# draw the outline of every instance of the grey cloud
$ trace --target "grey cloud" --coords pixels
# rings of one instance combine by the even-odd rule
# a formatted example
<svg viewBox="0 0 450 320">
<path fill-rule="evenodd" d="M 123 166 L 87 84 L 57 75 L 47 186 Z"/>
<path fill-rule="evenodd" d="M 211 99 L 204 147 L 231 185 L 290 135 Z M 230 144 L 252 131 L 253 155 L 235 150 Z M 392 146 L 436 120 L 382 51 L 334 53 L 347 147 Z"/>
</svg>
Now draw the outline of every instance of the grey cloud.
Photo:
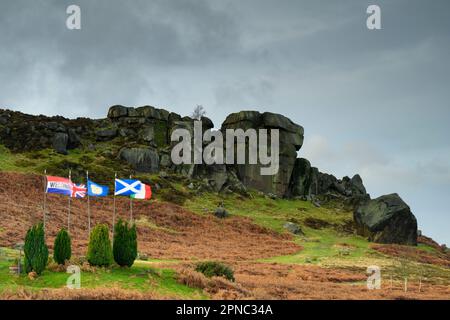
<svg viewBox="0 0 450 320">
<path fill-rule="evenodd" d="M 196 104 L 202 104 L 218 127 L 228 113 L 244 109 L 254 109 L 282 113 L 305 127 L 305 144 L 298 155 L 309 157 L 322 170 L 341 176 L 361 172 L 369 191 L 375 195 L 394 191 L 400 193 L 411 206 L 426 232 L 450 244 L 449 232 L 432 225 L 437 220 L 448 226 L 450 222 L 445 203 L 450 187 L 448 182 L 450 163 L 449 119 L 450 43 L 449 0 L 380 0 L 383 30 L 372 32 L 365 28 L 366 8 L 373 1 L 365 0 L 322 1 L 306 0 L 207 0 L 128 0 L 77 0 L 82 10 L 82 31 L 70 31 L 65 28 L 66 7 L 74 2 L 67 0 L 0 1 L 0 106 L 31 113 L 56 114 L 72 117 L 81 116 L 104 117 L 108 106 L 113 104 L 136 105 L 152 104 L 187 115 Z"/>
</svg>

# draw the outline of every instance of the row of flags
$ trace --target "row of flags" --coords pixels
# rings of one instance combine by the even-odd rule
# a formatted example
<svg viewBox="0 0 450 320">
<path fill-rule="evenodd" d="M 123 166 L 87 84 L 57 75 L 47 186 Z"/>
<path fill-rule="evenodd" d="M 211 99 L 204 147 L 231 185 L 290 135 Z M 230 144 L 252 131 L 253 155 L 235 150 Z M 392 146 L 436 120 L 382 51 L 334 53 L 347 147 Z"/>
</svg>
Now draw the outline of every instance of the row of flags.
<svg viewBox="0 0 450 320">
<path fill-rule="evenodd" d="M 96 197 L 106 197 L 109 193 L 109 188 L 105 186 L 96 183 L 90 180 L 87 180 L 87 186 L 83 184 L 76 184 L 67 178 L 51 176 L 46 176 L 47 180 L 46 193 L 51 193 L 65 195 L 75 198 L 84 198 L 86 195 Z M 126 196 L 135 199 L 142 199 L 147 200 L 151 198 L 152 192 L 151 187 L 138 180 L 126 179 L 115 179 L 115 185 L 114 196 Z"/>
</svg>

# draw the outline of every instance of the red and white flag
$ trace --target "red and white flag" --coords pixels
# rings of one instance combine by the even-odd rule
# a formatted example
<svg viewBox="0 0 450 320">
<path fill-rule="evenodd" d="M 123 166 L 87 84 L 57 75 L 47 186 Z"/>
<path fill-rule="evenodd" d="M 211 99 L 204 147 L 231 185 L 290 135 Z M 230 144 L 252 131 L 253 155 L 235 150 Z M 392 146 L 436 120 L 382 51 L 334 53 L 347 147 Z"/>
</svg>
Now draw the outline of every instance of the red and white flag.
<svg viewBox="0 0 450 320">
<path fill-rule="evenodd" d="M 147 200 L 151 199 L 152 193 L 151 187 L 148 185 L 141 183 L 140 189 L 138 193 L 131 195 L 130 197 L 134 199 L 140 199 Z"/>
</svg>

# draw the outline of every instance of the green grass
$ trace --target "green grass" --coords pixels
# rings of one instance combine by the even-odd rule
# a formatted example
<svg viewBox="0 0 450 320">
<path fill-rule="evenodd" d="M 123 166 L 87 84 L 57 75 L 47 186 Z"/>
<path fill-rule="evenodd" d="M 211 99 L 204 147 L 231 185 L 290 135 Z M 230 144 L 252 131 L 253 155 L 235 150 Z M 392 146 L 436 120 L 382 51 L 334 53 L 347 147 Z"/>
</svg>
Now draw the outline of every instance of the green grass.
<svg viewBox="0 0 450 320">
<path fill-rule="evenodd" d="M 207 298 L 203 292 L 198 289 L 194 289 L 178 283 L 175 277 L 175 271 L 170 269 L 154 268 L 150 263 L 138 261 L 130 268 L 113 267 L 109 269 L 98 269 L 94 272 L 81 272 L 81 284 L 82 288 L 90 288 L 103 287 L 101 288 L 115 287 L 143 291 L 153 291 L 164 295 L 182 298 L 193 299 L 205 299 Z M 63 272 L 55 272 L 47 270 L 35 280 L 31 280 L 25 275 L 18 276 L 9 274 L 9 266 L 11 266 L 17 253 L 9 249 L 2 249 L 3 254 L 0 258 L 0 292 L 6 289 L 13 290 L 19 288 L 35 289 L 52 288 L 62 288 L 66 286 L 66 282 L 69 275 Z"/>
<path fill-rule="evenodd" d="M 256 193 L 252 193 L 252 199 L 246 198 L 236 195 L 223 196 L 212 193 L 205 193 L 187 200 L 185 206 L 188 209 L 199 214 L 204 214 L 207 212 L 213 212 L 220 202 L 223 202 L 225 207 L 231 214 L 250 218 L 256 223 L 267 228 L 280 232 L 284 232 L 283 225 L 288 221 L 296 223 L 302 226 L 303 222 L 306 218 L 313 218 L 327 221 L 328 223 L 336 225 L 342 225 L 352 220 L 352 213 L 338 208 L 331 209 L 322 207 L 318 208 L 314 206 L 311 202 L 298 200 L 274 199 L 267 198 Z"/>
<path fill-rule="evenodd" d="M 296 242 L 304 248 L 297 253 L 292 255 L 280 256 L 262 260 L 264 261 L 293 264 L 303 264 L 307 263 L 318 264 L 322 264 L 336 259 L 349 261 L 359 259 L 366 256 L 369 252 L 373 251 L 369 247 L 369 242 L 362 237 L 349 235 L 350 236 L 345 236 L 338 234 L 335 230 L 329 229 L 316 230 L 308 228 L 304 230 L 306 235 L 305 237 L 297 237 Z"/>
<path fill-rule="evenodd" d="M 1 171 L 28 172 L 34 172 L 34 168 L 35 162 L 28 159 L 25 155 L 21 154 L 14 154 L 10 152 L 7 148 L 0 144 L 0 169 Z"/>
<path fill-rule="evenodd" d="M 337 207 L 315 207 L 312 203 L 307 201 L 280 199 L 269 199 L 253 191 L 251 200 L 237 195 L 222 196 L 215 194 L 204 194 L 190 199 L 186 202 L 185 206 L 192 211 L 202 215 L 212 213 L 219 203 L 223 202 L 226 209 L 233 215 L 241 216 L 249 218 L 254 222 L 262 226 L 281 233 L 287 232 L 283 226 L 286 222 L 293 222 L 298 224 L 306 235 L 294 236 L 292 240 L 304 248 L 295 254 L 264 259 L 259 261 L 293 264 L 347 264 L 377 254 L 369 246 L 369 242 L 362 237 L 342 232 L 341 227 L 352 221 L 352 213 Z M 305 225 L 304 221 L 309 218 L 325 221 L 330 225 L 321 229 L 314 229 Z"/>
<path fill-rule="evenodd" d="M 437 249 L 429 245 L 420 243 L 421 244 L 418 244 L 417 248 L 423 251 L 431 253 L 437 253 L 438 251 Z"/>
</svg>

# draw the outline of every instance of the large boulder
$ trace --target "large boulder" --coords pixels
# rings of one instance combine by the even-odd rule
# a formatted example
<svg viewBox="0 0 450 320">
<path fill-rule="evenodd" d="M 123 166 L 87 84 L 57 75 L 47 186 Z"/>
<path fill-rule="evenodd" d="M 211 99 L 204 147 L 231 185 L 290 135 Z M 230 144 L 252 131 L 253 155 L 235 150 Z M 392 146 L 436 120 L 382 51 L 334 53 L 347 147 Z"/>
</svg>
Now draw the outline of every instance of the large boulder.
<svg viewBox="0 0 450 320">
<path fill-rule="evenodd" d="M 300 227 L 300 226 L 296 224 L 291 222 L 288 222 L 283 225 L 283 226 L 286 230 L 294 234 L 299 235 L 304 235 L 304 233 Z"/>
<path fill-rule="evenodd" d="M 81 138 L 80 137 L 77 133 L 75 129 L 71 128 L 68 131 L 68 148 L 72 149 L 75 148 L 79 146 L 81 142 Z"/>
<path fill-rule="evenodd" d="M 132 168 L 138 172 L 150 173 L 154 173 L 159 171 L 159 156 L 156 150 L 149 148 L 125 148 L 121 150 L 119 155 L 121 159 L 126 161 Z"/>
<path fill-rule="evenodd" d="M 136 110 L 136 116 L 151 119 L 161 120 L 164 121 L 168 121 L 170 113 L 169 111 L 163 109 L 159 109 L 152 106 L 145 106 L 134 109 Z"/>
<path fill-rule="evenodd" d="M 124 106 L 118 105 L 116 105 L 109 108 L 108 115 L 107 115 L 109 119 L 115 119 L 128 116 L 128 108 Z"/>
<path fill-rule="evenodd" d="M 311 166 L 310 162 L 306 159 L 302 158 L 298 158 L 295 162 L 290 182 L 288 196 L 293 197 L 309 198 L 311 197 L 325 195 L 333 195 L 336 197 L 344 199 L 355 199 L 355 201 L 351 201 L 348 203 L 358 203 L 370 197 L 367 193 L 360 176 L 356 174 L 353 178 L 345 177 L 340 180 L 333 175 L 320 172 L 317 168 Z"/>
<path fill-rule="evenodd" d="M 310 162 L 306 159 L 302 158 L 297 158 L 294 165 L 291 178 L 289 191 L 290 193 L 289 195 L 293 197 L 307 197 L 311 195 L 312 173 L 311 169 L 312 169 Z"/>
<path fill-rule="evenodd" d="M 216 164 L 212 165 L 194 165 L 193 178 L 202 179 L 206 179 L 212 188 L 217 192 L 221 191 L 224 186 L 228 180 L 228 174 L 226 169 L 226 165 L 222 164 Z"/>
<path fill-rule="evenodd" d="M 59 153 L 63 154 L 67 154 L 67 146 L 69 138 L 68 134 L 59 132 L 57 132 L 54 136 L 52 142 L 54 150 Z"/>
<path fill-rule="evenodd" d="M 380 243 L 394 244 L 417 245 L 417 221 L 415 217 L 411 212 L 409 206 L 400 198 L 398 194 L 390 194 L 368 201 L 357 208 L 354 213 L 354 218 L 357 228 L 358 234 L 368 237 L 369 241 Z"/>
<path fill-rule="evenodd" d="M 96 139 L 99 141 L 106 141 L 114 139 L 118 134 L 118 130 L 116 129 L 103 129 L 96 132 Z"/>
<path fill-rule="evenodd" d="M 289 119 L 281 115 L 272 113 L 260 113 L 256 111 L 241 111 L 241 112 L 230 114 L 223 123 L 221 129 L 224 135 L 227 129 L 241 129 L 245 131 L 249 129 L 268 129 L 269 142 L 268 150 L 270 153 L 270 129 L 278 129 L 280 134 L 279 155 L 279 169 L 277 173 L 273 175 L 261 175 L 262 164 L 244 164 L 232 166 L 236 171 L 240 180 L 248 187 L 253 188 L 268 193 L 273 193 L 279 196 L 285 196 L 288 192 L 288 188 L 298 151 L 301 147 L 303 143 L 303 127 L 294 123 Z M 248 151 L 248 142 L 246 150 Z"/>
</svg>

